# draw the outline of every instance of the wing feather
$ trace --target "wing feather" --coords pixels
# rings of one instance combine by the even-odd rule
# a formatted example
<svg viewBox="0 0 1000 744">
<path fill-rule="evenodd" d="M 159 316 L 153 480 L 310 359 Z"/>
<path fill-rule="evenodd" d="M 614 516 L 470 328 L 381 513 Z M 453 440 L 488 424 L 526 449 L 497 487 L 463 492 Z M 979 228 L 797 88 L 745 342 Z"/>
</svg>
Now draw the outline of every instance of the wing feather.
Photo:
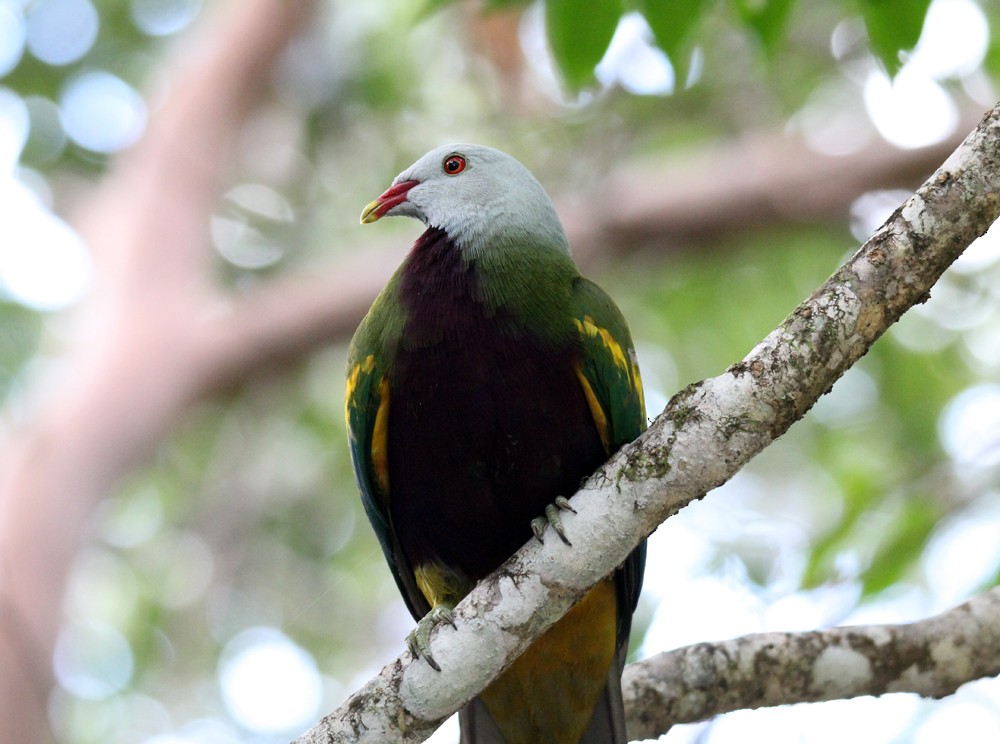
<svg viewBox="0 0 1000 744">
<path fill-rule="evenodd" d="M 578 374 L 597 426 L 609 455 L 625 444 L 631 442 L 645 429 L 646 423 L 643 389 L 633 343 L 625 320 L 610 298 L 598 286 L 581 277 L 574 286 L 575 315 L 574 320 L 580 337 L 582 350 Z"/>
<path fill-rule="evenodd" d="M 373 527 L 392 574 L 409 609 L 417 617 L 424 615 L 429 609 L 426 599 L 418 587 L 414 572 L 402 552 L 391 525 L 387 443 L 388 439 L 388 415 L 391 395 L 389 382 L 384 369 L 375 354 L 356 354 L 352 348 L 352 361 L 349 366 L 345 398 L 345 414 L 349 443 L 358 486 L 366 513 Z"/>
</svg>

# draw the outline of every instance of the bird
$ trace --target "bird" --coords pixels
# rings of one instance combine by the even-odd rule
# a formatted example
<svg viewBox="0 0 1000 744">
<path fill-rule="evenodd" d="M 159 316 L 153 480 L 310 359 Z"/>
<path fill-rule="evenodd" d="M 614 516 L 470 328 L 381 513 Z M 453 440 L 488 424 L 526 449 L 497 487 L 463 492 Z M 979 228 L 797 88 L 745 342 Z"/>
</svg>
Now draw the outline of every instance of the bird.
<svg viewBox="0 0 1000 744">
<path fill-rule="evenodd" d="M 353 466 L 364 507 L 401 594 L 417 625 L 406 641 L 412 653 L 440 671 L 429 647 L 430 634 L 453 622 L 451 610 L 472 588 L 534 536 L 541 541 L 550 527 L 568 544 L 562 518 L 581 482 L 646 428 L 641 376 L 628 324 L 610 296 L 579 273 L 553 202 L 531 172 L 511 155 L 483 145 L 450 144 L 431 150 L 403 172 L 361 214 L 363 225 L 393 215 L 421 220 L 425 228 L 359 325 L 348 352 L 345 415 Z M 602 580 L 460 712 L 461 744 L 618 744 L 626 741 L 620 678 L 646 560 L 643 543 L 610 575 Z"/>
</svg>

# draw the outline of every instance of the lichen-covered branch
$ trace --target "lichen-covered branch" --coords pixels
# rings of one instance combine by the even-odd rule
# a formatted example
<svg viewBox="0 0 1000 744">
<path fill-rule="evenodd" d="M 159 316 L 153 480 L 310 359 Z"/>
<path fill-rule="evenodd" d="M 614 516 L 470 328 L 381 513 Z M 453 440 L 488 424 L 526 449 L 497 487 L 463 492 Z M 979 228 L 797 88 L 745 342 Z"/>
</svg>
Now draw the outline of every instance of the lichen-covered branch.
<svg viewBox="0 0 1000 744">
<path fill-rule="evenodd" d="M 938 170 L 851 259 L 742 360 L 717 377 L 692 384 L 676 395 L 650 429 L 591 477 L 572 500 L 577 513 L 563 519 L 573 548 L 551 539 L 543 545 L 531 542 L 479 586 L 456 609 L 456 629 L 445 628 L 433 638 L 433 653 L 444 671 L 440 673 L 404 654 L 340 708 L 299 739 L 299 744 L 322 742 L 405 742 L 422 740 L 437 721 L 459 708 L 562 614 L 592 584 L 622 562 L 638 542 L 672 514 L 725 481 L 803 415 L 907 308 L 924 300 L 943 271 L 1000 216 L 1000 105 L 996 106 Z"/>
<path fill-rule="evenodd" d="M 1000 589 L 994 589 L 942 614 L 912 624 L 843 627 L 822 631 L 798 633 L 758 633 L 718 643 L 702 643 L 667 652 L 627 667 L 623 680 L 629 737 L 636 740 L 660 736 L 674 724 L 699 721 L 733 710 L 878 695 L 895 692 L 910 692 L 933 698 L 946 697 L 967 681 L 1000 674 Z"/>
</svg>

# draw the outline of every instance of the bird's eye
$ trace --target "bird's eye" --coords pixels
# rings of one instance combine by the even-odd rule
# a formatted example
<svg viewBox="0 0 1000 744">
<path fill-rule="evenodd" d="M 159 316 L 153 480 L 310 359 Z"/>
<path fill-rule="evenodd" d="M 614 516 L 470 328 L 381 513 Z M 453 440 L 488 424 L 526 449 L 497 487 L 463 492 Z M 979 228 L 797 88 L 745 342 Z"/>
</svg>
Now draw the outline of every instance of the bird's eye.
<svg viewBox="0 0 1000 744">
<path fill-rule="evenodd" d="M 443 169 L 446 174 L 453 176 L 458 174 L 465 170 L 466 166 L 466 159 L 460 155 L 450 155 L 445 160 L 443 164 Z"/>
</svg>

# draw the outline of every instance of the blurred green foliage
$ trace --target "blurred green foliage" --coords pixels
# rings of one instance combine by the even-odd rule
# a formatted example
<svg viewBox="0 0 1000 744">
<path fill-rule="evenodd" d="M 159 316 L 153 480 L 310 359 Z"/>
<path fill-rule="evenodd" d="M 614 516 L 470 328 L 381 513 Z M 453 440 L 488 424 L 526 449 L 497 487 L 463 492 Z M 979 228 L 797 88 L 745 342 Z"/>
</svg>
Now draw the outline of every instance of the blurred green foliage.
<svg viewBox="0 0 1000 744">
<path fill-rule="evenodd" d="M 639 11 L 650 26 L 657 44 L 675 64 L 683 67 L 684 42 L 700 41 L 690 38 L 704 15 L 717 12 L 716 4 L 697 0 L 568 0 L 545 0 L 547 31 L 553 55 L 569 87 L 577 91 L 592 81 L 594 69 L 608 47 L 620 19 L 625 13 Z M 913 49 L 919 37 L 931 0 L 861 0 L 860 7 L 873 51 L 891 75 L 896 75 L 902 64 L 901 55 Z M 788 23 L 797 6 L 795 0 L 729 0 L 736 18 L 757 39 L 768 57 L 775 55 L 786 36 Z M 487 10 L 517 5 L 527 5 L 527 0 L 495 0 L 484 4 Z M 854 0 L 841 0 L 839 15 L 856 13 L 859 3 Z M 426 0 L 428 10 L 443 7 L 456 0 Z M 812 12 L 818 3 L 804 1 L 797 4 L 803 13 Z"/>
</svg>

